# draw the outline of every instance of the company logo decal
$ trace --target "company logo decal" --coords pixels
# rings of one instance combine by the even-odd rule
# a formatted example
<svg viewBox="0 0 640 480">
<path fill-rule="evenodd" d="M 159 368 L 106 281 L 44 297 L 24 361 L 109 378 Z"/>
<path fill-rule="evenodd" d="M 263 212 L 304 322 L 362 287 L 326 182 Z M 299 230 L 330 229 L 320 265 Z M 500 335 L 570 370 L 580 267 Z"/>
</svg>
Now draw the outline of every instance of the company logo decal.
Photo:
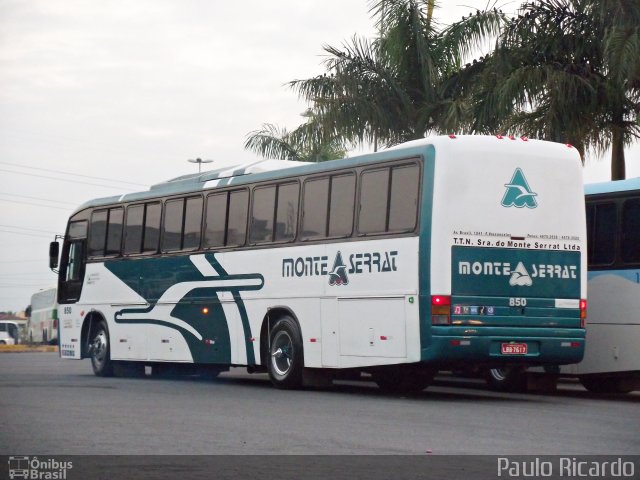
<svg viewBox="0 0 640 480">
<path fill-rule="evenodd" d="M 391 251 L 356 253 L 349 254 L 348 264 L 344 262 L 342 254 L 338 250 L 333 262 L 333 268 L 329 271 L 329 256 L 286 258 L 282 259 L 282 278 L 294 277 L 329 276 L 329 285 L 334 286 L 349 285 L 349 275 L 394 272 L 398 270 L 397 263 L 398 251 Z"/>
<path fill-rule="evenodd" d="M 520 168 L 516 168 L 511 180 L 509 183 L 504 185 L 507 189 L 500 204 L 505 207 L 511 207 L 522 208 L 526 207 L 532 209 L 538 206 L 536 199 L 537 194 L 533 192 L 529 186 L 524 174 Z"/>
<path fill-rule="evenodd" d="M 347 266 L 344 264 L 341 253 L 342 252 L 338 251 L 335 258 L 332 271 L 329 274 L 329 285 L 333 286 L 336 285 L 348 285 Z"/>
<path fill-rule="evenodd" d="M 531 264 L 530 267 L 531 275 L 528 271 L 523 262 L 519 262 L 513 270 L 511 262 L 476 262 L 460 261 L 458 264 L 458 274 L 468 276 L 468 275 L 481 276 L 510 276 L 509 283 L 512 286 L 533 286 L 533 278 L 568 279 L 577 279 L 577 266 L 571 265 Z"/>
<path fill-rule="evenodd" d="M 512 286 L 531 286 L 533 282 L 530 276 L 522 262 L 519 262 L 515 269 L 512 273 L 509 283 Z"/>
</svg>

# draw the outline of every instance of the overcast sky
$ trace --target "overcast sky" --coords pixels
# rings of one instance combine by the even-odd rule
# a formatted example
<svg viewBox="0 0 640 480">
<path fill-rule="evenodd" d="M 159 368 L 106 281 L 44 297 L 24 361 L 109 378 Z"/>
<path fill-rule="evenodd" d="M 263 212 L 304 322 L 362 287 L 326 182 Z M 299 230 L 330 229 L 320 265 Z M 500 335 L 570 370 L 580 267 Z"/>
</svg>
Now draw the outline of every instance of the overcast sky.
<svg viewBox="0 0 640 480">
<path fill-rule="evenodd" d="M 275 0 L 271 1 L 157 0 L 0 0 L 0 310 L 22 310 L 29 304 L 31 293 L 55 283 L 55 277 L 47 268 L 48 244 L 56 233 L 63 233 L 68 216 L 75 207 L 88 199 L 133 191 L 198 169 L 186 160 L 198 157 L 214 160 L 219 165 L 251 161 L 257 157 L 243 149 L 246 134 L 267 122 L 293 128 L 299 124 L 306 105 L 283 85 L 290 80 L 322 74 L 323 44 L 338 45 L 355 35 L 371 36 L 373 31 L 366 0 Z M 442 0 L 436 17 L 447 24 L 486 4 L 484 0 Z M 587 182 L 608 180 L 608 162 L 590 161 L 584 175 Z M 640 175 L 637 148 L 628 153 L 635 165 L 628 165 L 629 176 Z M 513 8 L 520 3 L 502 2 Z"/>
</svg>

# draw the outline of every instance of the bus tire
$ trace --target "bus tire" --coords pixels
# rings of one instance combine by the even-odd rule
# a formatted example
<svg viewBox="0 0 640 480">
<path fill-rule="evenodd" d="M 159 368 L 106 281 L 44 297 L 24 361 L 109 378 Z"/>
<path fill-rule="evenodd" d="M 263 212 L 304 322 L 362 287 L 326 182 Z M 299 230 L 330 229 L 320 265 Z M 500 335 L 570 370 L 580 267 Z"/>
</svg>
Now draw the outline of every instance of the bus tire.
<svg viewBox="0 0 640 480">
<path fill-rule="evenodd" d="M 372 371 L 372 378 L 382 392 L 393 394 L 415 394 L 419 393 L 429 386 L 433 380 L 436 371 L 430 368 L 424 367 L 414 368 L 392 367 L 383 367 Z"/>
<path fill-rule="evenodd" d="M 507 392 L 522 392 L 526 391 L 527 384 L 526 375 L 522 367 L 502 367 L 500 368 L 495 368 L 487 369 L 485 373 L 485 379 L 488 386 L 492 391 Z"/>
<path fill-rule="evenodd" d="M 213 365 L 206 365 L 198 368 L 197 370 L 198 374 L 202 379 L 207 380 L 211 380 L 215 379 L 222 373 L 223 369 L 217 366 Z"/>
<path fill-rule="evenodd" d="M 269 378 L 274 386 L 283 389 L 294 389 L 301 388 L 303 384 L 303 372 L 304 362 L 302 338 L 296 322 L 289 316 L 283 316 L 278 320 L 270 331 L 269 338 L 268 362 L 267 362 Z"/>
<path fill-rule="evenodd" d="M 141 378 L 145 377 L 145 367 L 144 363 L 133 361 L 134 362 L 121 361 L 116 362 L 112 362 L 112 367 L 113 375 L 117 377 L 128 378 Z"/>
<path fill-rule="evenodd" d="M 624 394 L 629 393 L 634 390 L 634 384 L 633 379 L 628 379 L 624 377 L 585 376 L 581 376 L 579 379 L 581 384 L 591 393 L 606 394 Z"/>
<path fill-rule="evenodd" d="M 110 357 L 110 342 L 108 330 L 105 322 L 102 320 L 97 325 L 91 346 L 91 362 L 95 376 L 108 377 L 113 375 L 113 363 Z"/>
</svg>

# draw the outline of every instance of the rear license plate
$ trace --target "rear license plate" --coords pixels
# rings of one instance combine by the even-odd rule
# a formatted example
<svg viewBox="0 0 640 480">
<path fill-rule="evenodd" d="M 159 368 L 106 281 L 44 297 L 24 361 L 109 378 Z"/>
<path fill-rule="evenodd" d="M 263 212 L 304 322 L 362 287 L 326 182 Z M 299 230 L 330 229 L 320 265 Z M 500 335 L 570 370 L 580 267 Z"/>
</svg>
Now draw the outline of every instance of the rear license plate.
<svg viewBox="0 0 640 480">
<path fill-rule="evenodd" d="M 527 344 L 519 343 L 502 343 L 501 348 L 501 353 L 505 355 L 520 355 L 527 354 Z"/>
</svg>

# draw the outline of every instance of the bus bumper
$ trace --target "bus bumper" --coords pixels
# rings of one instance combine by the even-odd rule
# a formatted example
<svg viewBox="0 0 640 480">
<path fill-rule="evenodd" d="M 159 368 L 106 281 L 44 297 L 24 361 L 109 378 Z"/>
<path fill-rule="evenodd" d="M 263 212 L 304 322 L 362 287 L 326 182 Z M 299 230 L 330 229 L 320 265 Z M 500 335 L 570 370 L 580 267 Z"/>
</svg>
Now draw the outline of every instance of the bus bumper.
<svg viewBox="0 0 640 480">
<path fill-rule="evenodd" d="M 585 346 L 585 330 L 580 328 L 572 329 L 523 328 L 514 333 L 513 328 L 487 327 L 472 329 L 465 327 L 433 327 L 430 344 L 421 350 L 421 361 L 445 366 L 449 365 L 454 366 L 476 364 L 499 366 L 517 364 L 534 366 L 539 365 L 560 365 L 578 363 L 583 359 Z"/>
</svg>

